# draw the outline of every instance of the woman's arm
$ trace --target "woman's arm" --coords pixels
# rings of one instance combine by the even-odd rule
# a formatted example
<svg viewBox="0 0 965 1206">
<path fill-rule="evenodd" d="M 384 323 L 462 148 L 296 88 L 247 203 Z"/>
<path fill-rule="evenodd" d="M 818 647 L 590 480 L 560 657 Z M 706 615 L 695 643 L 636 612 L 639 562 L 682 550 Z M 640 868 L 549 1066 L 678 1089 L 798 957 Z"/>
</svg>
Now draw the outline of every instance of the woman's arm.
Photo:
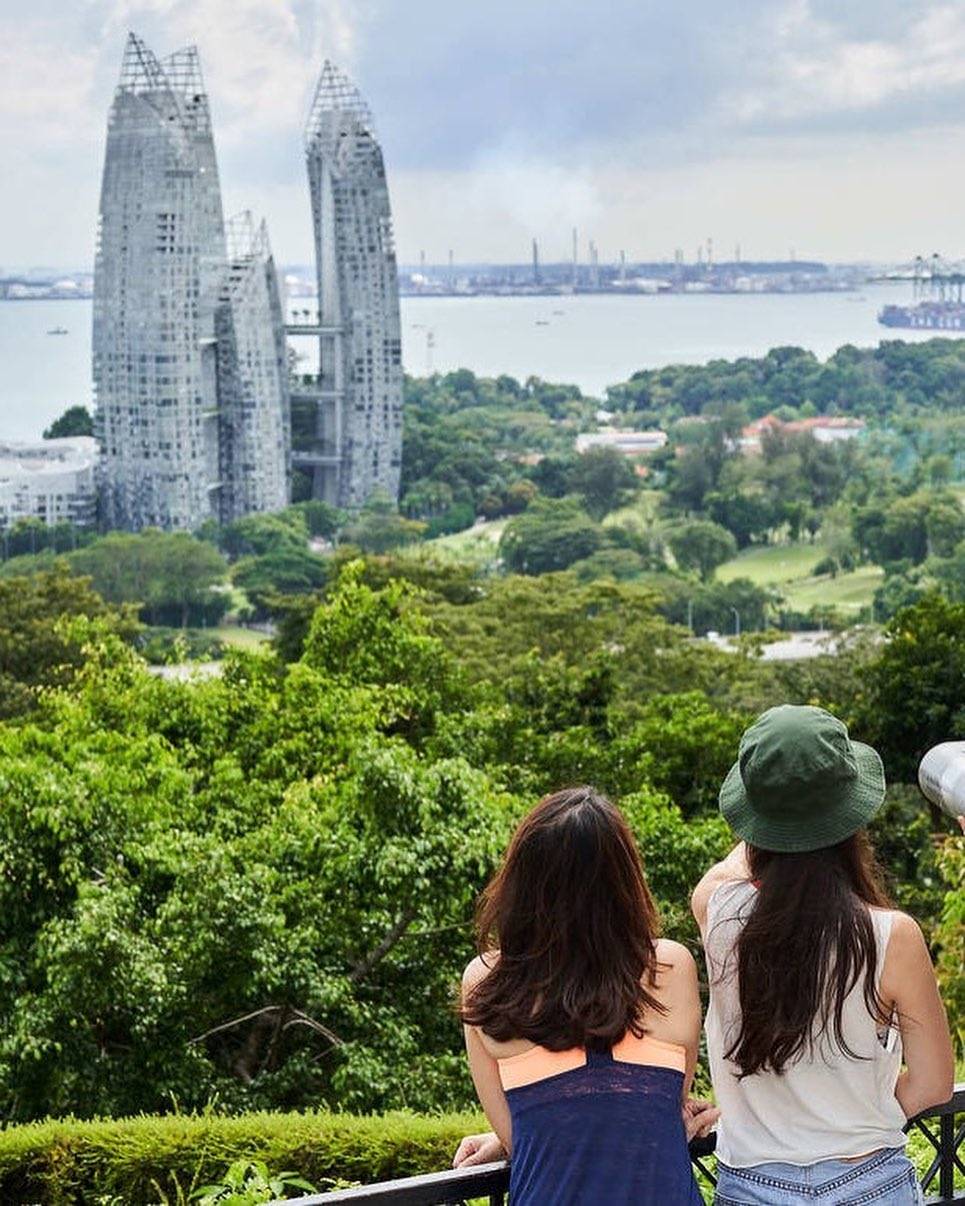
<svg viewBox="0 0 965 1206">
<path fill-rule="evenodd" d="M 685 1103 L 688 1099 L 696 1068 L 701 1028 L 701 1008 L 696 964 L 689 950 L 678 942 L 662 939 L 655 944 L 658 966 L 656 983 L 651 987 L 654 994 L 667 1011 L 662 1014 L 654 1013 L 646 1018 L 647 1030 L 654 1038 L 683 1046 L 688 1054 L 682 1097 Z"/>
<path fill-rule="evenodd" d="M 465 1027 L 465 1037 L 471 1075 L 481 1104 L 489 1122 L 507 1154 L 511 1152 L 511 1128 L 510 1113 L 500 1079 L 497 1061 L 488 1053 L 475 1027 Z"/>
<path fill-rule="evenodd" d="M 708 902 L 716 888 L 726 882 L 747 880 L 750 874 L 745 843 L 742 841 L 729 853 L 727 857 L 714 865 L 707 871 L 692 893 L 691 906 L 693 914 L 701 931 L 705 928 Z"/>
<path fill-rule="evenodd" d="M 494 1131 L 507 1154 L 511 1152 L 511 1123 L 509 1110 L 499 1073 L 498 1061 L 487 1050 L 478 1028 L 465 1025 L 464 1032 L 470 1071 L 481 1105 Z M 464 974 L 462 987 L 464 997 L 474 989 L 490 970 L 480 956 L 468 965 Z"/>
<path fill-rule="evenodd" d="M 918 924 L 909 916 L 896 912 L 886 955 L 881 984 L 881 993 L 886 1001 L 893 1001 L 897 1010 L 904 1055 L 905 1069 L 899 1076 L 896 1086 L 896 1096 L 907 1117 L 912 1117 L 927 1107 L 943 1103 L 949 1099 L 953 1091 L 954 1063 L 947 1019 L 927 946 Z"/>
</svg>

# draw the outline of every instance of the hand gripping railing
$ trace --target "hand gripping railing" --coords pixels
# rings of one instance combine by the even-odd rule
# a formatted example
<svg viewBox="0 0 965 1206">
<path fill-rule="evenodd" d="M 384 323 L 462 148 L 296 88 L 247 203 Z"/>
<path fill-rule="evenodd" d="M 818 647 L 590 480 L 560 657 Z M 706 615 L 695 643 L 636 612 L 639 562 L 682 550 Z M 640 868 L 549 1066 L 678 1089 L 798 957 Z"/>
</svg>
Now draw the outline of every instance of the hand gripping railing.
<svg viewBox="0 0 965 1206">
<path fill-rule="evenodd" d="M 354 1203 L 358 1206 L 442 1206 L 477 1198 L 486 1198 L 491 1206 L 504 1206 L 509 1184 L 509 1165 L 500 1162 L 468 1168 L 430 1174 L 287 1200 L 287 1206 L 337 1206 L 342 1203 Z M 923 1133 L 936 1151 L 934 1159 L 922 1178 L 922 1185 L 926 1192 L 937 1183 L 938 1196 L 925 1197 L 926 1206 L 965 1206 L 965 1164 L 959 1154 L 965 1137 L 965 1123 L 958 1122 L 957 1115 L 965 1115 L 965 1087 L 964 1083 L 956 1085 L 952 1098 L 943 1105 L 927 1109 L 910 1121 L 906 1129 Z M 714 1135 L 690 1144 L 691 1161 L 712 1186 L 715 1178 L 703 1162 L 714 1150 Z M 957 1191 L 954 1183 L 957 1169 L 964 1183 Z"/>
</svg>

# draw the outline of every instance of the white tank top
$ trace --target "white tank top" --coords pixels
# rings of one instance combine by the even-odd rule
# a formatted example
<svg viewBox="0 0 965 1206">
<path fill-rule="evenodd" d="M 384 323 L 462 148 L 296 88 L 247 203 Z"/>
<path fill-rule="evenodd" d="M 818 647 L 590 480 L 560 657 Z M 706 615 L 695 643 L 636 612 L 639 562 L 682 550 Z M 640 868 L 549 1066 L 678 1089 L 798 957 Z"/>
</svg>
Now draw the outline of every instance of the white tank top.
<svg viewBox="0 0 965 1206">
<path fill-rule="evenodd" d="M 739 1080 L 737 1065 L 724 1057 L 740 1027 L 740 1009 L 736 970 L 735 942 L 753 908 L 757 889 L 749 882 L 722 883 L 709 899 L 704 943 L 711 991 L 706 1030 L 711 1076 L 721 1118 L 718 1127 L 717 1155 L 725 1164 L 741 1168 L 774 1161 L 806 1166 L 824 1160 L 859 1156 L 881 1148 L 903 1148 L 905 1116 L 894 1094 L 902 1058 L 900 1036 L 894 1025 L 880 1036 L 880 1025 L 868 1012 L 860 982 L 845 999 L 841 1032 L 848 1048 L 863 1059 L 850 1058 L 827 1034 L 820 1037 L 813 1052 L 805 1052 L 779 1075 L 764 1071 Z M 878 953 L 877 971 L 879 980 L 894 917 L 891 911 L 870 909 Z"/>
</svg>

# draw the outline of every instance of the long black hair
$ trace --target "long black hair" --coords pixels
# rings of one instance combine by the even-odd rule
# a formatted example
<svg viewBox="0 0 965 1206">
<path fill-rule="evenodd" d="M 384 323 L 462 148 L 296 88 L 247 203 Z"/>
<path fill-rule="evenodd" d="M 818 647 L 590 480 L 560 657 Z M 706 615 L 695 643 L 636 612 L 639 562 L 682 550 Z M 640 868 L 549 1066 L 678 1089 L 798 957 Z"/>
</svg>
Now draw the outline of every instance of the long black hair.
<svg viewBox="0 0 965 1206">
<path fill-rule="evenodd" d="M 628 1030 L 641 1037 L 645 1011 L 666 1012 L 651 991 L 657 967 L 655 940 L 659 923 L 632 834 L 619 809 L 590 787 L 569 788 L 544 798 L 518 826 L 502 865 L 482 896 L 477 921 L 480 953 L 498 952 L 489 973 L 462 999 L 461 1019 L 500 1041 L 524 1038 L 556 1052 L 574 1047 L 605 1048 L 620 1040 Z"/>
<path fill-rule="evenodd" d="M 869 839 L 862 830 L 837 845 L 808 853 L 772 853 L 748 846 L 749 871 L 758 889 L 756 903 L 736 943 L 737 973 L 741 1011 L 741 1027 L 726 1056 L 738 1064 L 742 1078 L 765 1070 L 779 1073 L 822 1035 L 829 1035 L 847 1056 L 857 1058 L 844 1039 L 842 1022 L 845 999 L 860 984 L 867 1010 L 881 1025 L 889 1018 L 877 989 L 878 953 L 869 906 L 888 907 L 890 903 L 884 890 Z"/>
</svg>

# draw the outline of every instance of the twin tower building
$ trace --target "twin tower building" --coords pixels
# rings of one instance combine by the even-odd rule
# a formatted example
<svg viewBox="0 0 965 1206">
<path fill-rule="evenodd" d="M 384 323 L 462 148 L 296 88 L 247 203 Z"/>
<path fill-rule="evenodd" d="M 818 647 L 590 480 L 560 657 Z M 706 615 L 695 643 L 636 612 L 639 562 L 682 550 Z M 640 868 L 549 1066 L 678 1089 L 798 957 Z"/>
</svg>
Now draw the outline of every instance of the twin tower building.
<svg viewBox="0 0 965 1206">
<path fill-rule="evenodd" d="M 360 507 L 376 489 L 398 496 L 402 430 L 401 337 L 396 264 L 383 158 L 366 105 L 353 85 L 329 62 L 321 72 L 306 132 L 306 155 L 314 226 L 318 301 L 286 328 L 282 295 L 265 225 L 246 213 L 224 221 L 210 111 L 195 48 L 159 59 L 131 33 L 108 123 L 94 283 L 93 355 L 102 525 L 113 528 L 195 529 L 207 520 L 227 523 L 249 513 L 281 509 L 290 501 L 293 468 L 309 476 L 312 496 L 351 510 Z M 318 343 L 317 372 L 296 375 L 288 334 Z"/>
</svg>

